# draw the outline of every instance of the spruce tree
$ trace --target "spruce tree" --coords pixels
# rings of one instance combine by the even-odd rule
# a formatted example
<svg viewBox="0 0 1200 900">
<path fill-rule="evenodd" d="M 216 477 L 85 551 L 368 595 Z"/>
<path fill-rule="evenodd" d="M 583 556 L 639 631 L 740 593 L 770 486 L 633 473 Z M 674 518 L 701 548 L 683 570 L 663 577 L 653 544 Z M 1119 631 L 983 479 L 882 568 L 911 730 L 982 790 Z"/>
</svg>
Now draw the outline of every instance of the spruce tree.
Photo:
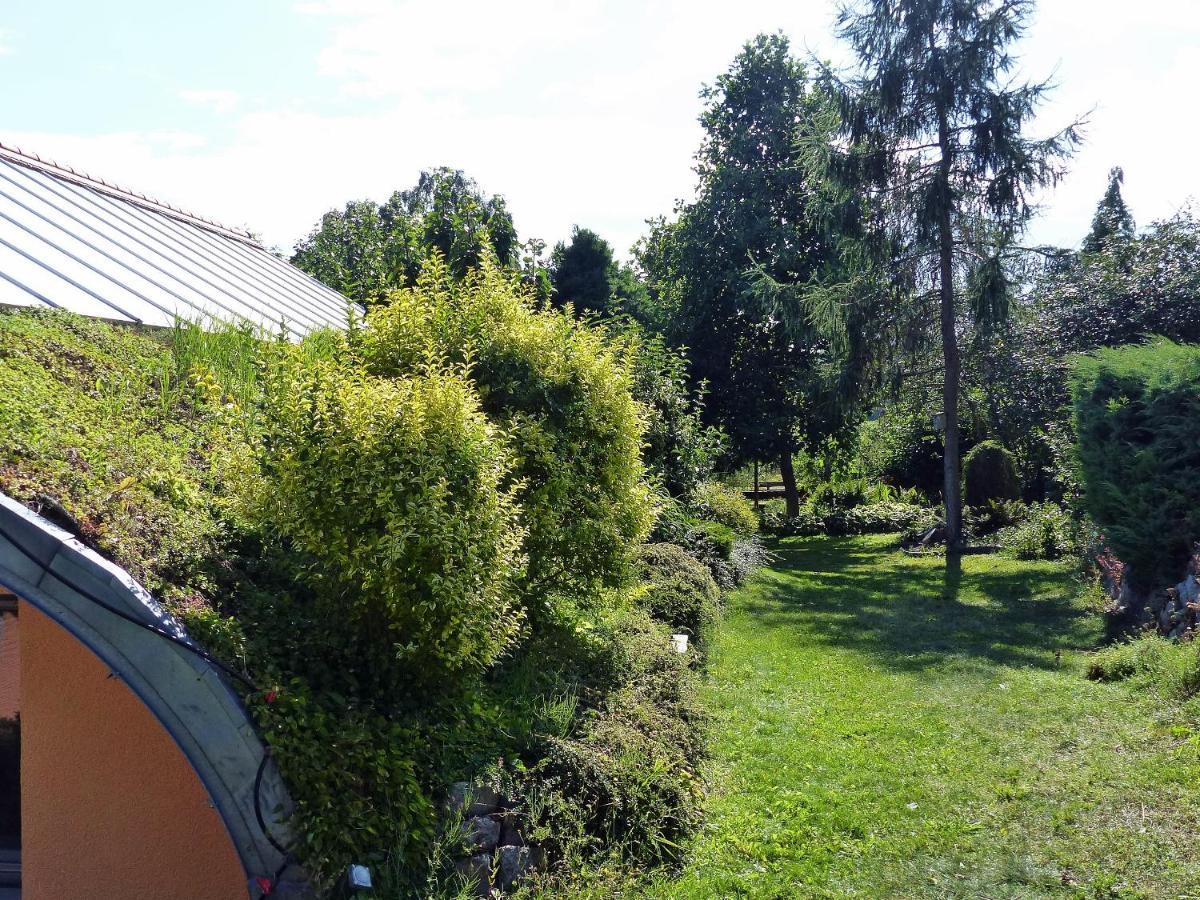
<svg viewBox="0 0 1200 900">
<path fill-rule="evenodd" d="M 1119 236 L 1130 238 L 1135 234 L 1135 223 L 1132 215 L 1125 203 L 1121 190 L 1124 178 L 1123 170 L 1119 167 L 1114 167 L 1109 172 L 1107 188 L 1097 207 L 1093 220 L 1091 230 L 1085 239 L 1082 248 L 1085 253 L 1095 253 L 1103 251 L 1112 238 Z"/>
<path fill-rule="evenodd" d="M 867 197 L 876 222 L 887 232 L 877 261 L 894 271 L 894 281 L 911 284 L 911 299 L 926 311 L 926 323 L 939 331 L 943 364 L 944 496 L 948 548 L 958 550 L 963 544 L 958 407 L 961 375 L 960 333 L 971 321 L 982 334 L 1007 316 L 1009 289 L 1006 264 L 1031 213 L 1031 193 L 1060 179 L 1063 160 L 1078 142 L 1078 122 L 1048 138 L 1032 139 L 1024 131 L 1048 87 L 1046 83 L 1012 84 L 1008 77 L 1015 63 L 1011 45 L 1023 35 L 1033 0 L 860 0 L 841 9 L 837 31 L 857 55 L 857 68 L 845 79 L 826 73 L 840 110 L 842 145 L 827 159 L 832 180 Z"/>
</svg>

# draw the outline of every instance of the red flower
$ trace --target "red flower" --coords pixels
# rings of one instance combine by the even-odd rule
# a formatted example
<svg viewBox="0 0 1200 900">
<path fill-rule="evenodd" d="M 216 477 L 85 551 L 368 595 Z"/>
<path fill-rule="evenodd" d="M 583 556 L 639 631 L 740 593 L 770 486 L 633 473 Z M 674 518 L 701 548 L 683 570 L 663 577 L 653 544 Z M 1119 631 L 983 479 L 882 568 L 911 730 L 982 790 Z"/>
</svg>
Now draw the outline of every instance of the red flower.
<svg viewBox="0 0 1200 900">
<path fill-rule="evenodd" d="M 277 700 L 278 696 L 278 689 L 273 688 L 266 692 L 265 696 L 265 700 L 267 704 L 273 704 Z"/>
</svg>

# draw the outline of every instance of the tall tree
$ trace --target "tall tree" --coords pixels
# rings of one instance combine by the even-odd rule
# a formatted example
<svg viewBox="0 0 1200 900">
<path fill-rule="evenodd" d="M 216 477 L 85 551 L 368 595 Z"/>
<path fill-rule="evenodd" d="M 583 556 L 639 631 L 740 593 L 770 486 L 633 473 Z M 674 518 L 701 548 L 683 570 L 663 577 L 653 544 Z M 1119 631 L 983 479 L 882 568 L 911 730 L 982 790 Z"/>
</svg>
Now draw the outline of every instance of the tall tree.
<svg viewBox="0 0 1200 900">
<path fill-rule="evenodd" d="M 636 251 L 671 342 L 688 348 L 693 382 L 708 384 L 707 417 L 729 435 L 732 452 L 740 461 L 778 459 L 786 485 L 789 513 L 799 509 L 791 457 L 805 440 L 820 441 L 827 426 L 812 389 L 827 349 L 800 336 L 758 300 L 754 288 L 758 271 L 782 282 L 803 283 L 823 264 L 828 248 L 808 209 L 813 188 L 797 157 L 796 131 L 812 121 L 820 100 L 783 35 L 761 35 L 747 43 L 728 71 L 701 92 L 705 105 L 700 120 L 705 134 L 695 162 L 699 181 L 696 201 L 678 206 L 674 221 L 657 221 Z"/>
<path fill-rule="evenodd" d="M 846 79 L 829 78 L 840 107 L 842 135 L 848 150 L 833 157 L 835 175 L 845 184 L 867 190 L 893 226 L 885 262 L 914 283 L 916 302 L 926 304 L 939 329 L 943 370 L 944 492 L 947 544 L 954 551 L 963 543 L 959 436 L 960 334 L 966 317 L 982 335 L 1007 316 L 1009 293 L 1005 259 L 1020 250 L 1015 243 L 1031 215 L 1030 192 L 1058 181 L 1063 161 L 1078 141 L 1077 123 L 1044 140 L 1026 137 L 1025 130 L 1048 84 L 1011 84 L 1008 76 L 1014 64 L 1011 45 L 1023 35 L 1033 0 L 862 0 L 841 8 L 837 31 L 858 57 L 857 69 Z"/>
<path fill-rule="evenodd" d="M 476 183 L 461 171 L 443 167 L 421 173 L 414 188 L 395 192 L 383 205 L 361 200 L 348 203 L 344 210 L 333 210 L 325 214 L 316 228 L 298 244 L 291 261 L 303 270 L 355 300 L 372 302 L 396 289 L 414 283 L 431 251 L 438 250 L 456 278 L 479 266 L 486 247 L 490 249 L 502 265 L 513 268 L 519 267 L 521 251 L 511 215 L 501 195 L 486 196 Z"/>
<path fill-rule="evenodd" d="M 1083 244 L 1083 252 L 1094 253 L 1102 251 L 1114 237 L 1131 238 L 1135 233 L 1135 223 L 1133 217 L 1124 200 L 1121 189 L 1124 179 L 1123 169 L 1114 166 L 1109 172 L 1107 188 L 1097 207 L 1093 220 L 1091 229 Z"/>
<path fill-rule="evenodd" d="M 617 284 L 617 266 L 611 245 L 592 230 L 575 226 L 569 243 L 558 242 L 552 253 L 551 267 L 555 302 L 561 305 L 571 302 L 579 312 L 606 313 Z"/>
<path fill-rule="evenodd" d="M 559 242 L 553 250 L 550 266 L 553 289 L 553 301 L 560 306 L 571 303 L 578 314 L 594 314 L 607 317 L 627 316 L 644 325 L 652 324 L 653 314 L 646 286 L 630 266 L 617 262 L 611 245 L 591 229 L 574 226 L 570 243 Z"/>
</svg>

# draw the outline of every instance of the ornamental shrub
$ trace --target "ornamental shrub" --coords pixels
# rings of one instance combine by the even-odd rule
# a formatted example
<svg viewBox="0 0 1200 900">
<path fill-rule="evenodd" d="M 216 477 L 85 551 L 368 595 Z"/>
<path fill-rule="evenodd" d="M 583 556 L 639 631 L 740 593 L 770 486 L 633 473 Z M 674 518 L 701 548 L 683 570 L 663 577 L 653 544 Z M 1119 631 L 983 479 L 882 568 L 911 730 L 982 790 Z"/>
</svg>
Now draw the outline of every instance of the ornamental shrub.
<svg viewBox="0 0 1200 900">
<path fill-rule="evenodd" d="M 963 458 L 964 502 L 970 507 L 981 507 L 992 501 L 1004 501 L 1020 499 L 1020 486 L 1014 460 L 1010 452 L 994 440 L 985 440 L 975 445 Z"/>
<path fill-rule="evenodd" d="M 639 548 L 637 562 L 638 575 L 646 582 L 646 592 L 642 604 L 654 618 L 666 624 L 679 633 L 687 633 L 700 643 L 707 641 L 719 617 L 720 589 L 707 567 L 692 557 L 683 548 L 669 544 L 648 544 Z"/>
<path fill-rule="evenodd" d="M 738 534 L 746 535 L 755 533 L 758 528 L 758 517 L 750 501 L 746 499 L 741 492 L 716 482 L 709 481 L 699 485 L 693 495 L 692 508 L 700 518 L 712 521 L 730 528 Z"/>
<path fill-rule="evenodd" d="M 1017 559 L 1028 560 L 1042 559 L 1053 560 L 1071 553 L 1076 546 L 1075 526 L 1070 517 L 1060 506 L 1048 502 L 1030 504 L 1016 524 L 999 530 L 996 534 L 996 540 L 1002 552 Z"/>
<path fill-rule="evenodd" d="M 305 363 L 284 359 L 272 371 L 265 414 L 264 490 L 260 499 L 260 515 L 313 561 L 307 573 L 332 631 L 344 630 L 353 645 L 349 651 L 362 675 L 384 693 L 405 676 L 488 665 L 513 644 L 523 621 L 511 589 L 522 564 L 520 547 L 523 536 L 510 475 L 512 460 L 501 434 L 484 417 L 469 383 L 459 374 L 431 374 L 383 380 L 331 362 Z"/>
<path fill-rule="evenodd" d="M 1076 360 L 1073 371 L 1073 408 L 1085 507 L 1120 560 L 1126 564 L 1131 585 L 1140 590 L 1178 581 L 1200 532 L 1200 480 L 1195 476 L 1200 465 L 1200 348 L 1158 339 L 1148 344 L 1101 350 Z"/>
<path fill-rule="evenodd" d="M 438 259 L 430 260 L 414 288 L 400 291 L 371 313 L 353 343 L 370 373 L 381 376 L 405 376 L 446 364 L 465 366 L 486 414 L 509 434 L 514 456 L 511 478 L 527 532 L 524 546 L 529 560 L 524 580 L 527 598 L 537 598 L 535 613 L 562 595 L 586 602 L 600 596 L 599 588 L 619 582 L 626 572 L 629 549 L 646 537 L 653 520 L 653 504 L 641 455 L 644 426 L 641 411 L 631 395 L 631 366 L 627 355 L 609 342 L 603 329 L 559 312 L 540 311 L 512 277 L 490 262 L 456 282 Z"/>
</svg>

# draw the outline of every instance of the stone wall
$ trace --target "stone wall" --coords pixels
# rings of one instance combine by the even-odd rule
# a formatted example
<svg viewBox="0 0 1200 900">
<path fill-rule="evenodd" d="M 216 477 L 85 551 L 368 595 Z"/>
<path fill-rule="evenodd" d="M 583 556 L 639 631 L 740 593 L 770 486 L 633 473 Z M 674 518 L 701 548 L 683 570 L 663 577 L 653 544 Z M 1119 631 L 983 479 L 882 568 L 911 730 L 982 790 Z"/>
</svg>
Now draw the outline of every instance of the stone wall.
<svg viewBox="0 0 1200 900">
<path fill-rule="evenodd" d="M 1105 571 L 1102 584 L 1112 601 L 1114 618 L 1123 625 L 1153 629 L 1165 636 L 1173 638 L 1185 638 L 1195 634 L 1200 623 L 1200 582 L 1196 576 L 1200 571 L 1200 552 L 1189 561 L 1186 577 L 1173 587 L 1158 589 L 1145 594 L 1138 594 L 1132 589 L 1120 566 Z"/>
</svg>

